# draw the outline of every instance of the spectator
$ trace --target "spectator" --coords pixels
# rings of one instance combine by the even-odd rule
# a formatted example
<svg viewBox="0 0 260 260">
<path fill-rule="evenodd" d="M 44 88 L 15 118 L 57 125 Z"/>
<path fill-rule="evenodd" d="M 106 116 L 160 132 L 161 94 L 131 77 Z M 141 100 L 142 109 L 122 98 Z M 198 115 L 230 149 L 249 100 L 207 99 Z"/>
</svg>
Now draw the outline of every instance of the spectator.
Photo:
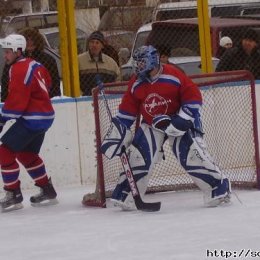
<svg viewBox="0 0 260 260">
<path fill-rule="evenodd" d="M 221 38 L 219 44 L 220 45 L 216 55 L 217 58 L 221 58 L 225 51 L 228 49 L 233 47 L 233 43 L 230 37 L 226 36 L 225 36 Z"/>
<path fill-rule="evenodd" d="M 22 29 L 19 33 L 26 38 L 26 50 L 24 54 L 25 56 L 33 59 L 45 66 L 49 72 L 51 76 L 52 80 L 52 86 L 49 93 L 50 97 L 59 96 L 61 95 L 60 86 L 60 79 L 57 64 L 54 58 L 45 52 L 44 51 L 44 47 L 45 41 L 43 37 L 37 29 L 29 27 Z M 6 64 L 3 70 L 2 78 L 1 80 L 2 86 L 1 101 L 4 102 L 6 98 L 8 93 L 9 71 L 10 65 Z"/>
<path fill-rule="evenodd" d="M 96 85 L 95 75 L 99 74 L 101 78 L 104 83 L 112 82 L 120 80 L 120 70 L 115 60 L 102 52 L 103 48 L 104 50 L 105 42 L 104 35 L 99 31 L 95 31 L 88 37 L 88 51 L 83 53 L 78 56 L 79 68 L 80 86 L 82 93 L 82 95 L 86 96 L 90 96 L 92 94 L 92 90 Z"/>
<path fill-rule="evenodd" d="M 227 50 L 221 58 L 217 66 L 216 71 L 221 71 L 242 70 L 248 70 L 254 75 L 255 79 L 260 79 L 260 56 L 259 43 L 259 39 L 256 31 L 252 29 L 247 29 L 243 35 L 240 42 L 238 46 Z"/>
<path fill-rule="evenodd" d="M 175 64 L 170 62 L 169 59 L 171 56 L 171 48 L 168 46 L 162 45 L 160 45 L 155 48 L 158 50 L 160 57 L 160 62 L 163 64 L 170 64 L 184 73 L 185 73 L 184 70 L 177 65 Z"/>
<path fill-rule="evenodd" d="M 160 59 L 161 63 L 165 64 L 169 64 L 170 62 L 169 63 L 169 58 L 171 55 L 171 48 L 169 46 L 161 45 L 156 47 L 158 48 L 157 49 L 159 53 L 160 57 Z"/>
</svg>

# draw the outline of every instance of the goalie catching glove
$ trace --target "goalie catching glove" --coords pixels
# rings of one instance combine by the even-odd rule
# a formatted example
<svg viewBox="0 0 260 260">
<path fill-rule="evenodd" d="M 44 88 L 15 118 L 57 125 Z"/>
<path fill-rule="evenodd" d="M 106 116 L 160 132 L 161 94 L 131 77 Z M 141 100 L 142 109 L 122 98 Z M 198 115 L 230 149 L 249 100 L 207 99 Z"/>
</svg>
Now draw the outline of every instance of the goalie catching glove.
<svg viewBox="0 0 260 260">
<path fill-rule="evenodd" d="M 156 129 L 161 131 L 170 136 L 176 137 L 184 135 L 187 130 L 190 129 L 193 125 L 193 123 L 189 120 L 184 119 L 179 116 L 180 115 L 175 115 L 171 117 L 167 115 L 160 115 L 155 117 L 154 116 L 152 126 Z"/>
<path fill-rule="evenodd" d="M 112 159 L 114 156 L 118 156 L 121 155 L 123 147 L 127 148 L 131 144 L 132 140 L 132 136 L 131 132 L 118 118 L 114 117 L 112 119 L 111 125 L 102 143 L 101 147 L 101 151 L 108 159 Z"/>
</svg>

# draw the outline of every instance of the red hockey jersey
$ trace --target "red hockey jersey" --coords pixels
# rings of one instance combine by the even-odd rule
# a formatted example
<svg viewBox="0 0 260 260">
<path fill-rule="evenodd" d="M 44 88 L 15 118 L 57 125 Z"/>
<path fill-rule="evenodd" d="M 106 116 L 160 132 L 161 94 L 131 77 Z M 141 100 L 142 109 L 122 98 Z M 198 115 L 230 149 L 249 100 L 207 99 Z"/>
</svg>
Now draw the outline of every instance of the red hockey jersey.
<svg viewBox="0 0 260 260">
<path fill-rule="evenodd" d="M 16 119 L 23 120 L 24 125 L 31 130 L 43 130 L 47 129 L 52 125 L 54 118 L 54 112 L 48 92 L 51 86 L 51 78 L 48 71 L 44 66 L 29 58 L 22 58 L 16 62 L 10 67 L 9 76 L 8 95 L 2 109 L 2 119 L 5 121 L 12 119 Z"/>
<path fill-rule="evenodd" d="M 127 91 L 123 97 L 119 109 L 118 117 L 128 125 L 135 120 L 137 115 L 141 114 L 145 122 L 151 125 L 154 117 L 158 115 L 163 115 L 163 114 L 171 116 L 175 114 L 180 110 L 181 106 L 188 105 L 195 107 L 200 107 L 202 104 L 202 97 L 199 89 L 184 73 L 170 65 L 162 65 L 162 70 L 159 76 L 153 81 L 151 83 L 147 81 L 139 81 L 135 76 L 130 80 Z"/>
</svg>

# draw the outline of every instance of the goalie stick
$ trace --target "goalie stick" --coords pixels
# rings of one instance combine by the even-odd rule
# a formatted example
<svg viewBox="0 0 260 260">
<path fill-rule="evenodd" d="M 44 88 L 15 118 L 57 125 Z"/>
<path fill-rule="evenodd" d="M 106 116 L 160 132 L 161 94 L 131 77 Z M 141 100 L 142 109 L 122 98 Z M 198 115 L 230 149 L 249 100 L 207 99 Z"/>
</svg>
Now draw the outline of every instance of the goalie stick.
<svg viewBox="0 0 260 260">
<path fill-rule="evenodd" d="M 129 163 L 128 157 L 126 153 L 125 147 L 122 147 L 122 152 L 120 156 L 120 159 L 128 181 L 133 198 L 137 209 L 142 211 L 151 212 L 159 211 L 161 207 L 161 202 L 144 202 L 141 197 L 140 193 L 135 180 L 134 181 L 134 176 L 131 167 Z M 103 90 L 104 86 L 103 87 L 103 83 L 99 77 L 96 77 L 96 80 L 99 91 L 103 99 L 107 113 L 109 117 L 110 123 L 112 119 L 112 116 L 108 103 L 106 96 Z"/>
</svg>

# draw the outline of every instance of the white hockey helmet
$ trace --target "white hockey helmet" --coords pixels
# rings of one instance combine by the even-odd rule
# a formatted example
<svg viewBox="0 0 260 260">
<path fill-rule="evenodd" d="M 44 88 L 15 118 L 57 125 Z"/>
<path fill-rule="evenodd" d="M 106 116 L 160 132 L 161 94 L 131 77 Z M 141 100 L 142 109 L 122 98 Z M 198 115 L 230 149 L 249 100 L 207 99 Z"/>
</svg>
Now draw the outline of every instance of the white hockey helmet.
<svg viewBox="0 0 260 260">
<path fill-rule="evenodd" d="M 3 49 L 11 49 L 14 51 L 12 52 L 17 52 L 18 49 L 22 49 L 20 50 L 25 51 L 26 47 L 26 40 L 24 36 L 19 34 L 10 34 L 5 38 L 0 40 L 0 45 L 1 45 Z"/>
</svg>

